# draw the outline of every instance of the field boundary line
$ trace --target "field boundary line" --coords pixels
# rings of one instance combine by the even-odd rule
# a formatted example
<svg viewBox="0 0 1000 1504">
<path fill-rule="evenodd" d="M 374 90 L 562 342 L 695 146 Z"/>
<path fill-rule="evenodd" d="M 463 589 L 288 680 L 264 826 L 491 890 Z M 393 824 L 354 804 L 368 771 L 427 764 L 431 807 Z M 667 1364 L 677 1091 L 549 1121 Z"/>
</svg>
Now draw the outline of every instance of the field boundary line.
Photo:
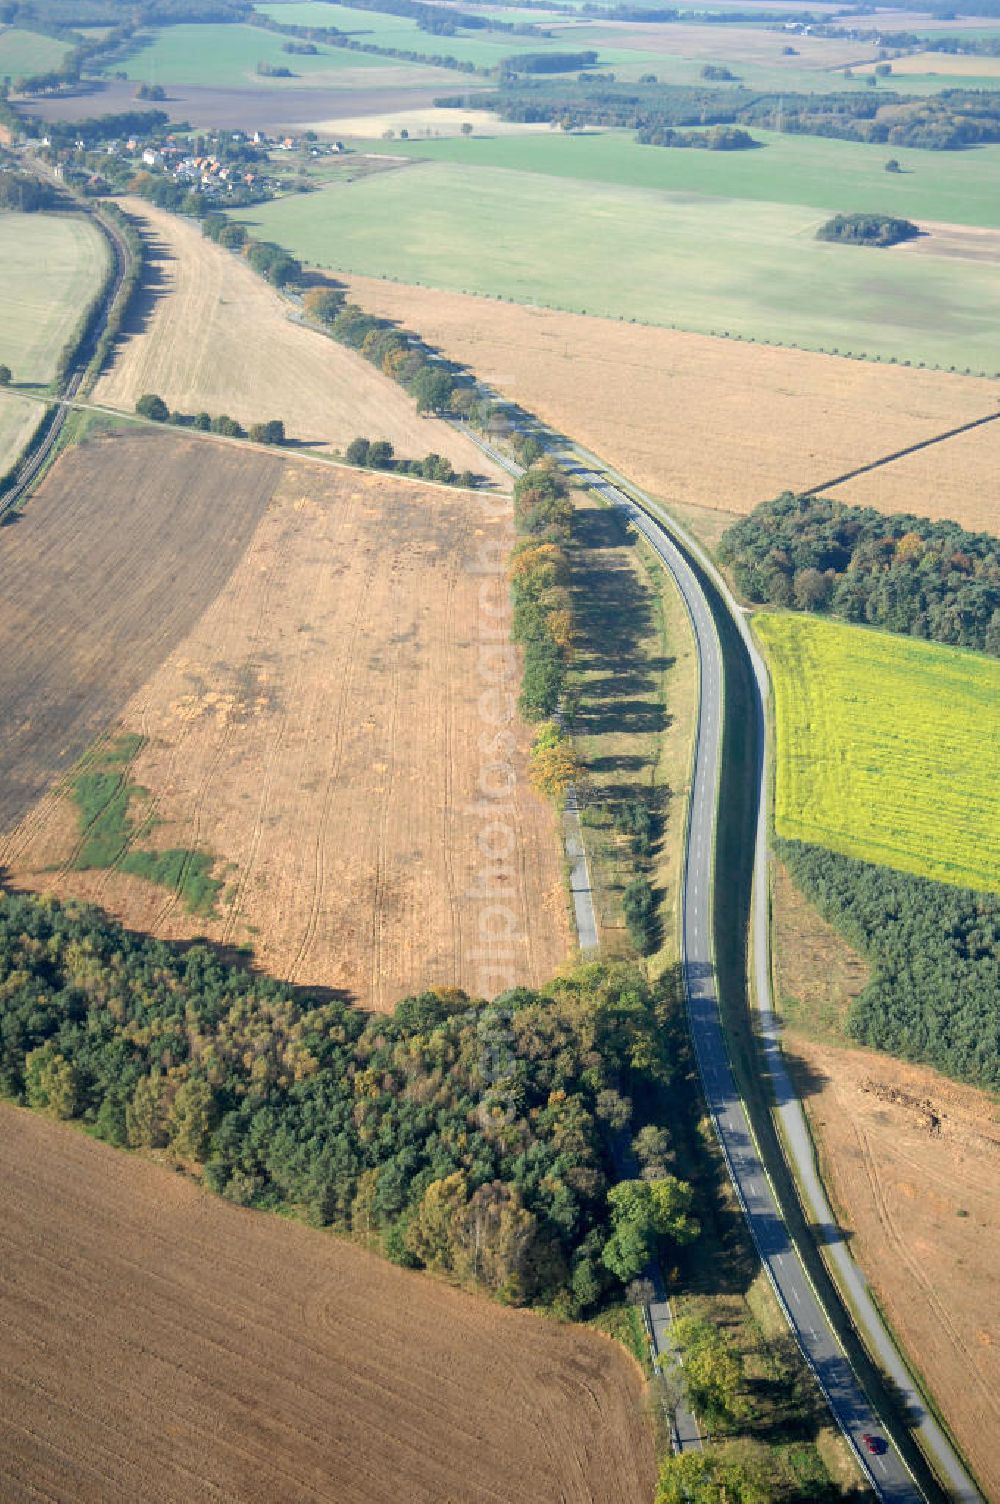
<svg viewBox="0 0 1000 1504">
<path fill-rule="evenodd" d="M 845 483 L 850 480 L 890 464 L 900 459 L 924 449 L 935 446 L 945 441 L 1000 419 L 1000 411 L 971 420 L 925 440 L 920 441 L 844 473 L 833 479 L 822 482 L 801 492 L 802 496 L 813 496 Z"/>
</svg>

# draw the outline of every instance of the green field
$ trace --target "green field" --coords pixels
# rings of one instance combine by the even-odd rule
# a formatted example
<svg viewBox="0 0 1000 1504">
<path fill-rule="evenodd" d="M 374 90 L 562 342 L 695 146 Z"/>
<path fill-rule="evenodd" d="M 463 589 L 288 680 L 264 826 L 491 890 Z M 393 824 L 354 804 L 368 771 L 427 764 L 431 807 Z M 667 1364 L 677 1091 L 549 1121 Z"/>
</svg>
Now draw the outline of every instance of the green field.
<svg viewBox="0 0 1000 1504">
<path fill-rule="evenodd" d="M 824 846 L 840 853 L 950 883 L 1000 892 L 1000 662 L 983 655 L 792 613 L 761 613 L 754 616 L 754 627 L 765 649 L 774 685 L 776 720 L 775 822 L 778 835 Z"/>
<path fill-rule="evenodd" d="M 281 44 L 288 39 L 267 30 L 241 24 L 183 24 L 156 30 L 124 64 L 116 60 L 115 69 L 123 68 L 130 79 L 143 82 L 224 88 L 303 87 L 328 87 L 346 82 L 344 72 L 391 67 L 405 70 L 408 64 L 342 48 L 324 47 L 314 56 L 283 53 Z M 294 79 L 266 78 L 255 73 L 258 62 L 291 68 Z"/>
<path fill-rule="evenodd" d="M 275 240 L 314 265 L 576 311 L 785 344 L 993 373 L 1000 364 L 1000 273 L 991 265 L 953 261 L 816 241 L 814 232 L 826 214 L 802 207 L 623 188 L 506 170 L 433 162 L 277 200 L 241 215 L 262 237 Z"/>
<path fill-rule="evenodd" d="M 59 68 L 70 49 L 69 44 L 43 35 L 15 28 L 0 28 L 0 79 L 9 78 L 14 82 L 19 77 L 51 71 Z"/>
<path fill-rule="evenodd" d="M 98 231 L 80 216 L 0 212 L 0 263 L 5 271 L 0 283 L 0 362 L 11 367 L 14 383 L 48 383 L 54 375 L 58 356 L 92 296 L 97 292 L 106 263 L 106 244 Z"/>
<path fill-rule="evenodd" d="M 876 147 L 859 143 L 755 130 L 751 133 L 766 145 L 758 151 L 712 152 L 638 146 L 631 131 L 613 130 L 583 134 L 551 133 L 381 142 L 373 150 L 476 167 L 495 167 L 610 185 L 801 205 L 824 211 L 832 202 L 831 184 L 836 184 L 836 208 L 842 212 L 879 212 L 986 227 L 1000 227 L 1000 145 L 955 153 Z M 887 175 L 883 164 L 892 154 L 904 171 Z"/>
</svg>

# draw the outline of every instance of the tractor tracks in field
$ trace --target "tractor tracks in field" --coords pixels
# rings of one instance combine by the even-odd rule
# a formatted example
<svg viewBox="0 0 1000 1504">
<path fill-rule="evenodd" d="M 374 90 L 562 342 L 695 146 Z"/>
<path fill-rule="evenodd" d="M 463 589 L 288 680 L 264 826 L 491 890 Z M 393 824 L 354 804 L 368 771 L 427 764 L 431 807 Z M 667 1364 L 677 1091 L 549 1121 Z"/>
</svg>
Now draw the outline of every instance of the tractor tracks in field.
<svg viewBox="0 0 1000 1504">
<path fill-rule="evenodd" d="M 1000 419 L 1000 410 L 970 421 L 910 445 L 806 489 L 799 494 L 806 496 L 814 496 L 838 486 L 858 477 L 889 465 L 908 456 L 989 424 Z"/>
</svg>

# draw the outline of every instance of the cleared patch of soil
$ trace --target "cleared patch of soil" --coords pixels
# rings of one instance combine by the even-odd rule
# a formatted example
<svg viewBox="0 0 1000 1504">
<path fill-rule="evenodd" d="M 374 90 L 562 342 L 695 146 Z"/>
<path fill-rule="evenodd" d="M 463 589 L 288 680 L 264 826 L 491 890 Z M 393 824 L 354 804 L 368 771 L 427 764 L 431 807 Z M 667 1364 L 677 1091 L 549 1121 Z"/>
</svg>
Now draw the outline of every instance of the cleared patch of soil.
<svg viewBox="0 0 1000 1504">
<path fill-rule="evenodd" d="M 253 534 L 281 474 L 281 461 L 248 449 L 195 442 L 174 433 L 143 432 L 99 438 L 62 456 L 20 517 L 0 531 L 0 702 L 3 706 L 5 734 L 0 745 L 0 831 L 10 831 L 56 777 L 69 768 L 183 638 L 222 588 Z"/>
<path fill-rule="evenodd" d="M 455 984 L 489 996 L 517 983 L 541 983 L 562 966 L 571 950 L 555 812 L 527 784 L 527 730 L 511 719 L 520 669 L 506 638 L 509 607 L 503 561 L 513 539 L 509 500 L 413 485 L 392 478 L 288 462 L 280 488 L 227 586 L 126 708 L 118 729 L 147 739 L 130 774 L 150 795 L 147 808 L 158 822 L 142 846 L 207 850 L 227 883 L 215 919 L 189 915 L 175 893 L 115 871 L 78 872 L 69 867 L 79 843 L 75 808 L 58 791 L 44 800 L 0 851 L 18 883 L 96 900 L 134 927 L 171 939 L 203 934 L 229 945 L 252 944 L 258 964 L 291 981 L 341 988 L 368 1006 L 383 1008 L 424 987 Z"/>
<path fill-rule="evenodd" d="M 174 1174 L 19 1109 L 0 1104 L 0 1277 L 5 1337 L 0 1349 L 0 1491 L 9 1504 L 55 1498 L 93 1504 L 115 1499 L 263 1504 L 286 1500 L 357 1504 L 498 1504 L 646 1504 L 655 1486 L 653 1452 L 637 1368 L 618 1346 L 596 1333 L 508 1310 L 391 1265 L 326 1233 L 228 1205 Z"/>
<path fill-rule="evenodd" d="M 986 262 L 1000 265 L 1000 230 L 946 222 L 918 221 L 919 228 L 925 233 L 918 238 L 900 242 L 893 250 L 894 254 L 932 256 Z M 1000 57 L 996 61 L 1000 72 Z"/>
<path fill-rule="evenodd" d="M 852 1247 L 904 1347 L 913 1358 L 989 1497 L 1000 1497 L 1000 1267 L 996 1255 L 1000 1230 L 1000 1131 L 995 1104 L 985 1094 L 953 1083 L 928 1068 L 910 1066 L 874 1052 L 826 1046 L 789 1034 L 784 1045 L 813 1083 L 806 1104 L 826 1179 L 842 1222 L 852 1235 Z"/>
<path fill-rule="evenodd" d="M 227 413 L 245 423 L 277 417 L 284 420 L 289 438 L 315 446 L 345 449 L 354 437 L 388 438 L 402 457 L 420 458 L 432 450 L 449 458 L 457 470 L 502 477 L 467 439 L 439 419 L 419 417 L 413 399 L 361 356 L 320 333 L 291 320 L 291 308 L 242 259 L 206 240 L 197 225 L 130 198 L 121 202 L 151 242 L 150 291 L 112 365 L 95 387 L 95 401 L 131 411 L 142 393 L 155 392 L 181 411 Z"/>
<path fill-rule="evenodd" d="M 882 365 L 502 303 L 489 299 L 352 276 L 350 286 L 361 305 L 411 327 L 558 430 L 575 437 L 668 503 L 743 514 L 785 489 L 805 490 L 891 452 L 996 410 L 997 384 L 985 379 Z M 884 510 L 952 518 L 973 529 L 998 527 L 995 477 L 1000 471 L 1000 423 L 921 452 L 916 473 L 900 461 L 851 483 L 851 499 Z"/>
<path fill-rule="evenodd" d="M 800 894 L 781 866 L 773 864 L 773 910 L 780 1009 L 785 1023 L 784 1048 L 804 1101 L 838 1219 L 852 1237 L 852 1247 L 906 1351 L 911 1356 L 990 1497 L 1000 1494 L 1000 1267 L 995 1257 L 1000 1219 L 1000 1125 L 996 1102 L 983 1092 L 952 1082 L 933 1070 L 849 1045 L 844 1032 L 849 1006 L 867 982 L 867 964 Z"/>
</svg>

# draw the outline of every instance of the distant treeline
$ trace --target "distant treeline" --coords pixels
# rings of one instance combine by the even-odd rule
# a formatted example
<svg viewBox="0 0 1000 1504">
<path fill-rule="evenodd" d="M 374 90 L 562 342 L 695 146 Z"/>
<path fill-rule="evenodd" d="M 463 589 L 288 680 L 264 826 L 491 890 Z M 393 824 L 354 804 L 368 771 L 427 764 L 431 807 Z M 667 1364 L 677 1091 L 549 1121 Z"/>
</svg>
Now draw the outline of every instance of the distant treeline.
<svg viewBox="0 0 1000 1504">
<path fill-rule="evenodd" d="M 825 498 L 787 493 L 761 505 L 722 534 L 718 550 L 721 561 L 732 566 L 736 587 L 752 601 L 830 614 L 843 619 L 1000 656 L 1000 540 L 987 533 L 970 533 L 954 522 L 902 514 L 887 514 Z"/>
<path fill-rule="evenodd" d="M 705 87 L 650 83 L 613 83 L 584 77 L 574 81 L 520 78 L 474 100 L 478 107 L 495 109 L 508 121 L 557 123 L 571 129 L 591 125 L 632 128 L 651 135 L 675 127 L 737 125 L 881 144 L 955 150 L 1000 139 L 1000 95 L 997 91 L 953 89 L 920 99 L 883 90 L 821 94 L 759 92 L 740 86 Z M 438 99 L 439 105 L 468 109 L 471 101 L 465 96 Z"/>
<path fill-rule="evenodd" d="M 238 1204 L 298 1213 L 317 1225 L 328 1225 L 404 1265 L 433 1269 L 513 1303 L 541 1303 L 571 1317 L 585 1312 L 640 1273 L 651 1254 L 696 1237 L 691 1189 L 668 1173 L 669 1139 L 659 1127 L 677 1045 L 677 980 L 673 974 L 654 988 L 636 967 L 592 965 L 539 991 L 519 988 L 486 1005 L 449 988 L 408 998 L 390 1015 L 368 1015 L 340 1001 L 324 1001 L 224 963 L 207 946 L 176 947 L 128 933 L 97 910 L 8 895 L 0 900 L 0 1094 L 62 1120 L 77 1119 L 112 1145 L 166 1150 L 178 1165 L 200 1168 L 207 1186 Z M 616 1186 L 613 1146 L 631 1136 L 647 1178 Z"/>
<path fill-rule="evenodd" d="M 778 840 L 775 849 L 804 895 L 868 960 L 873 970 L 871 981 L 851 1008 L 847 1029 L 856 1040 L 899 1057 L 928 1064 L 953 1077 L 995 1091 L 1000 1089 L 1000 900 L 997 896 L 946 885 L 847 857 L 816 846 Z"/>
</svg>

